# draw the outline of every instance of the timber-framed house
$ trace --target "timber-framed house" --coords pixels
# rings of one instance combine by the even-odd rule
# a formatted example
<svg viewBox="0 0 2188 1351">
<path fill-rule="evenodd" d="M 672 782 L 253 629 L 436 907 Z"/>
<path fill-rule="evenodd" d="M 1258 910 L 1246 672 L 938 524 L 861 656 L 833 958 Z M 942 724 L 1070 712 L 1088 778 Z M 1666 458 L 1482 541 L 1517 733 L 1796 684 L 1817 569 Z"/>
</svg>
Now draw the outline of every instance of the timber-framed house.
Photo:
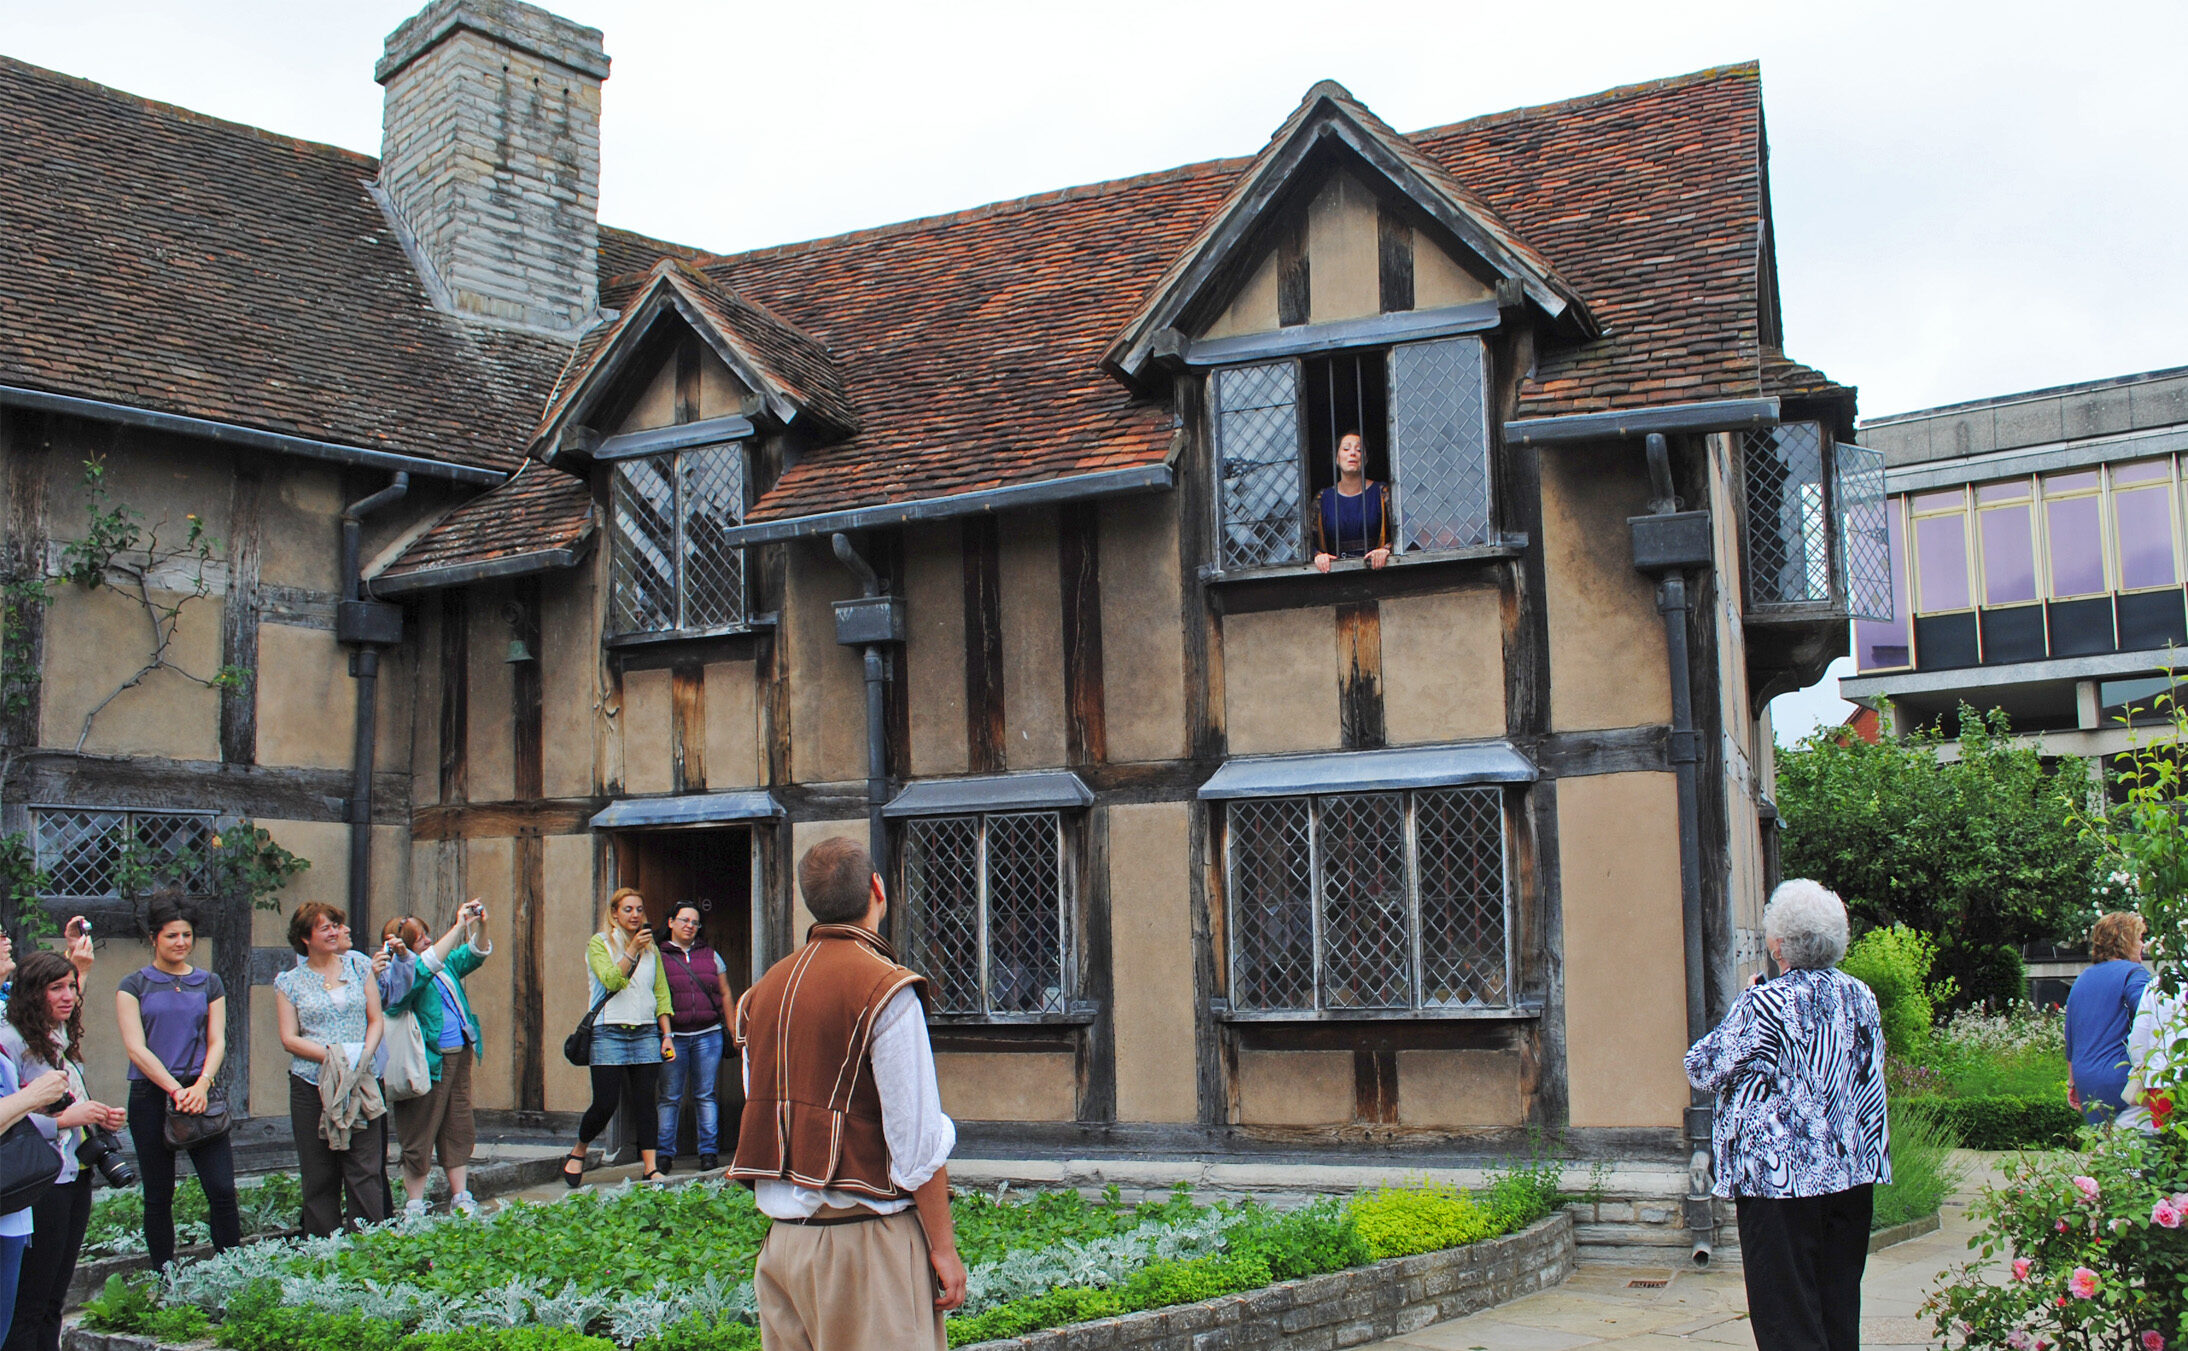
<svg viewBox="0 0 2188 1351">
<path fill-rule="evenodd" d="M 1783 353 L 1758 68 L 1738 65 L 1400 135 L 1334 82 L 1315 85 L 1260 152 L 801 244 L 716 256 L 600 226 L 594 216 L 602 36 L 512 0 L 438 0 L 388 39 L 383 159 L 280 138 L 0 60 L 0 109 L 22 154 L 0 172 L 0 424 L 12 566 L 45 571 L 76 520 L 76 465 L 94 451 L 140 507 L 200 513 L 225 551 L 182 642 L 257 679 L 217 690 L 154 678 L 84 728 L 84 708 L 135 658 L 127 608 L 65 588 L 28 616 L 43 679 L 10 727 L 4 817 L 72 880 L 52 905 L 128 910 L 97 858 L 118 832 L 251 816 L 315 865 L 290 894 L 337 900 L 366 922 L 484 895 L 509 938 L 472 985 L 493 1049 L 479 1069 L 483 1109 L 570 1114 L 587 1090 L 553 1048 L 586 1007 L 580 953 L 611 887 L 700 902 L 741 983 L 800 940 L 793 858 L 835 832 L 878 840 L 899 952 L 927 974 L 945 1100 L 972 1151 L 1497 1150 L 1545 1127 L 1584 1149 L 1685 1157 L 1687 1038 L 1761 962 L 1757 916 L 1771 876 L 1769 697 L 1813 680 L 1876 598 L 1881 468 L 1851 443 L 1854 393 Z M 1368 476 L 1393 490 L 1389 564 L 1313 566 L 1310 524 L 1344 430 L 1364 433 Z M 251 1110 L 278 1117 L 282 1064 L 262 990 L 239 1011 Z M 289 960 L 272 916 L 222 930 L 228 984 L 247 991 Z"/>
</svg>

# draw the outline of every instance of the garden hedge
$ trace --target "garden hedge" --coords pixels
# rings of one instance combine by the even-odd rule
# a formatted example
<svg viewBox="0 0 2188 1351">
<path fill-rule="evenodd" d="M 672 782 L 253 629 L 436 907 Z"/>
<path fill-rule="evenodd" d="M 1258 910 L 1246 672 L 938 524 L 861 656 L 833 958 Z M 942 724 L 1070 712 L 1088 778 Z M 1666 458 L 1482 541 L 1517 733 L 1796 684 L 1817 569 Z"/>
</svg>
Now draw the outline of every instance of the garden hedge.
<svg viewBox="0 0 2188 1351">
<path fill-rule="evenodd" d="M 2071 1144 L 2084 1119 L 2061 1098 L 1996 1096 L 1964 1098 L 1927 1097 L 1904 1099 L 1905 1105 L 1925 1109 L 1966 1148 L 1985 1150 L 2058 1147 Z"/>
</svg>

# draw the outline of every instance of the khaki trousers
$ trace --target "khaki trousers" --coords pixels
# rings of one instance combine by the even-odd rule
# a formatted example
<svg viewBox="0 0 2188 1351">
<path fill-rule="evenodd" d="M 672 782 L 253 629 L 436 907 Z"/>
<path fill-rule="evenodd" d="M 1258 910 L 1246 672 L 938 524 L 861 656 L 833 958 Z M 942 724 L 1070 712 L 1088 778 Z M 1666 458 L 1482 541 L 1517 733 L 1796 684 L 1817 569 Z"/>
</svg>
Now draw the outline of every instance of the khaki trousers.
<svg viewBox="0 0 2188 1351">
<path fill-rule="evenodd" d="M 764 1351 L 947 1351 L 944 1315 L 933 1307 L 937 1293 L 925 1237 L 915 1212 L 909 1209 L 882 1219 L 842 1225 L 818 1226 L 778 1223 L 772 1226 L 757 1259 L 754 1282 Z"/>
</svg>

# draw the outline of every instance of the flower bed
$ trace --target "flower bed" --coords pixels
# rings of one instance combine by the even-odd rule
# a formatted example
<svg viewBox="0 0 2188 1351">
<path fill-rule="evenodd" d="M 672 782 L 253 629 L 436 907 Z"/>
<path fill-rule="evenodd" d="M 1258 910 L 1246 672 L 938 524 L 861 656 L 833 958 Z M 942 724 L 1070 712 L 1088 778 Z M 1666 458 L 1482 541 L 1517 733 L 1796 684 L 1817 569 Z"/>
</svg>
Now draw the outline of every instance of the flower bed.
<svg viewBox="0 0 2188 1351">
<path fill-rule="evenodd" d="M 403 1219 L 354 1236 L 267 1241 L 132 1281 L 116 1278 L 84 1308 L 86 1327 L 170 1343 L 210 1338 L 237 1351 L 465 1351 L 738 1351 L 758 1345 L 748 1271 L 767 1226 L 743 1190 L 706 1180 L 671 1188 L 629 1187 L 585 1193 L 551 1205 L 512 1204 L 486 1219 Z M 1386 1188 L 1281 1213 L 1254 1203 L 1200 1207 L 1185 1192 L 1134 1207 L 1066 1192 L 960 1197 L 953 1204 L 969 1275 L 967 1307 L 950 1320 L 951 1343 L 961 1345 L 1234 1295 L 1288 1281 L 1515 1233 L 1551 1214 L 1557 1203 L 1554 1166 L 1505 1173 L 1477 1194 L 1427 1184 Z"/>
<path fill-rule="evenodd" d="M 85 1260 L 139 1255 L 146 1251 L 143 1230 L 143 1203 L 140 1189 L 101 1191 L 89 1218 L 82 1255 Z M 292 1174 L 272 1174 L 238 1186 L 238 1206 L 242 1232 L 247 1237 L 284 1233 L 294 1228 L 301 1204 L 301 1186 Z M 186 1178 L 176 1186 L 173 1214 L 178 1246 L 186 1248 L 211 1242 L 206 1195 L 195 1178 Z"/>
</svg>

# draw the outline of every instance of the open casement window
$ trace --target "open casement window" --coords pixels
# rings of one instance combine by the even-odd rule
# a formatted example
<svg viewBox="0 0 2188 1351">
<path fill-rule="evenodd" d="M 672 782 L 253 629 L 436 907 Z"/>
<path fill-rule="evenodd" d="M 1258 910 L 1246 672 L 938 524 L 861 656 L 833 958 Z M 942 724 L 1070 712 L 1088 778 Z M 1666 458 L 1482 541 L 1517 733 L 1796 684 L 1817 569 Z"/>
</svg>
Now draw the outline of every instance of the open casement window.
<svg viewBox="0 0 2188 1351">
<path fill-rule="evenodd" d="M 184 864 L 186 857 L 202 858 L 216 831 L 212 813 L 127 811 L 69 807 L 33 807 L 30 812 L 36 865 L 44 880 L 42 897 L 50 902 L 75 904 L 126 899 L 125 891 L 139 885 L 179 884 L 188 896 L 207 895 L 207 878 Z"/>
<path fill-rule="evenodd" d="M 909 819 L 904 824 L 903 857 L 907 910 L 914 935 L 910 963 L 931 979 L 934 1013 L 1009 1021 L 1071 1012 L 1075 995 L 1072 941 L 1072 878 L 1063 819 L 1059 812 L 999 812 Z"/>
<path fill-rule="evenodd" d="M 1513 932 L 1505 824 L 1505 789 L 1493 786 L 1465 786 L 1407 791 L 1235 800 L 1226 804 L 1226 910 L 1231 934 L 1231 1006 L 1240 1013 L 1423 1012 L 1509 1008 L 1513 1001 Z"/>
<path fill-rule="evenodd" d="M 743 444 L 730 442 L 611 462 L 612 572 L 611 626 L 616 634 L 719 631 L 744 627 L 746 617 L 743 549 L 724 542 L 725 532 L 741 524 L 745 506 Z"/>
<path fill-rule="evenodd" d="M 1881 453 L 1832 438 L 1818 422 L 1790 422 L 1742 434 L 1742 468 L 1745 496 L 1745 547 L 1748 600 L 1752 612 L 1838 615 L 1881 621 L 1893 617 L 1888 510 Z"/>
<path fill-rule="evenodd" d="M 1316 486 L 1334 481 L 1334 450 L 1341 431 L 1356 427 L 1370 440 L 1368 477 L 1389 480 L 1393 498 L 1393 542 L 1400 551 L 1454 549 L 1488 544 L 1495 540 L 1486 348 L 1479 337 L 1466 336 L 1394 346 L 1385 353 L 1349 354 L 1222 368 L 1211 379 L 1213 428 L 1217 461 L 1218 567 L 1227 570 L 1300 563 L 1309 559 Z M 1370 392 L 1359 387 L 1362 373 L 1380 365 L 1384 383 Z"/>
</svg>

